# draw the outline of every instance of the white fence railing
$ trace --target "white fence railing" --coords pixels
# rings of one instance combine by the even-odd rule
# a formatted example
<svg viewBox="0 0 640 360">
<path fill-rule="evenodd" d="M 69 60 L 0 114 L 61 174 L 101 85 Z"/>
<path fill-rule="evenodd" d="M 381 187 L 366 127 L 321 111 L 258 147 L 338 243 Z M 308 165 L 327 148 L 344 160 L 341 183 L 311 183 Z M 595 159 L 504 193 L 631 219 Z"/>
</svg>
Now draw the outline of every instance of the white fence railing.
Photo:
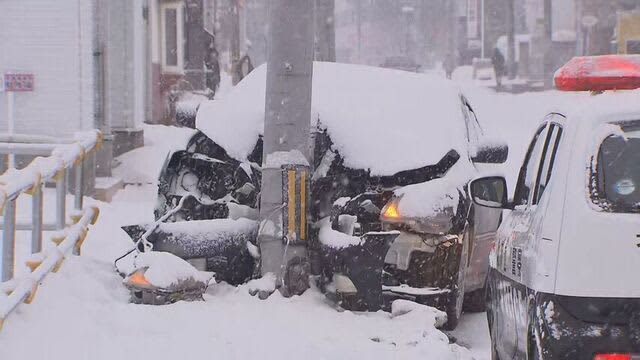
<svg viewBox="0 0 640 360">
<path fill-rule="evenodd" d="M 57 271 L 65 257 L 70 251 L 79 256 L 82 244 L 87 234 L 89 225 L 95 223 L 99 212 L 96 207 L 83 208 L 83 200 L 86 178 L 85 173 L 95 162 L 95 152 L 102 142 L 101 132 L 91 131 L 79 134 L 71 141 L 62 144 L 56 139 L 20 135 L 16 136 L 0 135 L 0 154 L 11 156 L 19 155 L 42 156 L 47 157 L 37 157 L 22 170 L 10 169 L 0 176 L 0 208 L 3 214 L 2 229 L 2 267 L 0 271 L 0 331 L 6 317 L 22 303 L 30 303 L 35 295 L 38 285 L 48 273 Z M 32 273 L 14 279 L 16 234 L 17 229 L 31 231 L 31 255 L 26 262 Z M 54 182 L 56 189 L 55 223 L 44 223 L 43 218 L 44 195 L 43 190 L 44 184 Z M 22 194 L 29 194 L 32 198 L 32 208 L 31 221 L 27 223 L 17 223 L 16 210 L 17 199 Z M 74 210 L 71 214 L 71 224 L 67 226 L 66 196 L 68 191 L 68 180 L 69 176 L 74 176 L 73 190 L 74 196 Z M 43 231 L 56 231 L 50 240 L 56 245 L 43 252 Z"/>
</svg>

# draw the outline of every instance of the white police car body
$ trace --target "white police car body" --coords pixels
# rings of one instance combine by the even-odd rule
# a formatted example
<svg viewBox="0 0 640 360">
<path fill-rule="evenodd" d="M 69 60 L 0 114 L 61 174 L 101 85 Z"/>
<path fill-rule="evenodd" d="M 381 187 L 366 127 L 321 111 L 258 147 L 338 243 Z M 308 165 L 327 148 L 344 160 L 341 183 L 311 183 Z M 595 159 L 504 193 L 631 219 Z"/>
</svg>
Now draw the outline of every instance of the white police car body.
<svg viewBox="0 0 640 360">
<path fill-rule="evenodd" d="M 495 247 L 490 256 L 490 273 L 488 283 L 488 317 L 493 350 L 492 359 L 563 359 L 628 360 L 640 358 L 640 193 L 640 90 L 625 90 L 606 93 L 583 98 L 576 103 L 548 115 L 538 129 L 527 151 L 512 201 L 507 201 L 506 181 L 501 177 L 482 178 L 472 182 L 471 191 L 475 204 L 508 209 L 497 234 Z M 640 86 L 640 57 L 629 60 L 631 66 L 637 64 L 635 76 L 617 79 L 609 81 L 606 86 L 627 89 Z M 603 86 L 600 78 L 592 76 L 589 81 L 573 83 L 564 90 Z M 597 67 L 626 58 L 611 57 L 596 59 L 604 64 L 591 65 Z M 559 77 L 567 73 L 560 70 L 555 81 L 561 83 Z"/>
</svg>

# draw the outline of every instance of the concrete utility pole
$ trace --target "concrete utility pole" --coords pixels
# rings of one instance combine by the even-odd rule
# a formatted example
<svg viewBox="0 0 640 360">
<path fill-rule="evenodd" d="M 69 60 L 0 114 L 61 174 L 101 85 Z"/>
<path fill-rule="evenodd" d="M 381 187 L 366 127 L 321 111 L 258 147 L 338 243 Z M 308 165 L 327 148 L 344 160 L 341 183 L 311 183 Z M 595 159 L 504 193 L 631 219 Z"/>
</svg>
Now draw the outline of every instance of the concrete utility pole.
<svg viewBox="0 0 640 360">
<path fill-rule="evenodd" d="M 232 27 L 231 32 L 230 46 L 232 71 L 232 83 L 234 86 L 241 80 L 238 75 L 239 72 L 237 68 L 239 66 L 240 58 L 241 47 L 240 40 L 240 10 L 238 0 L 228 0 L 232 3 L 230 5 L 231 27 Z"/>
<path fill-rule="evenodd" d="M 335 45 L 335 0 L 315 0 L 315 59 L 321 61 L 336 62 Z"/>
<path fill-rule="evenodd" d="M 515 48 L 516 44 L 515 33 L 515 0 L 507 0 L 507 40 L 508 44 L 507 49 L 507 72 L 509 79 L 515 78 L 515 68 L 516 58 Z"/>
<path fill-rule="evenodd" d="M 310 162 L 310 127 L 314 41 L 314 0 L 271 0 L 267 58 L 268 62 L 265 111 L 264 152 L 260 214 L 262 222 L 258 236 L 261 254 L 261 272 L 263 276 L 270 273 L 276 275 L 276 285 L 285 296 L 302 293 L 308 286 L 308 266 L 306 240 L 306 206 L 308 202 L 308 166 Z"/>
</svg>

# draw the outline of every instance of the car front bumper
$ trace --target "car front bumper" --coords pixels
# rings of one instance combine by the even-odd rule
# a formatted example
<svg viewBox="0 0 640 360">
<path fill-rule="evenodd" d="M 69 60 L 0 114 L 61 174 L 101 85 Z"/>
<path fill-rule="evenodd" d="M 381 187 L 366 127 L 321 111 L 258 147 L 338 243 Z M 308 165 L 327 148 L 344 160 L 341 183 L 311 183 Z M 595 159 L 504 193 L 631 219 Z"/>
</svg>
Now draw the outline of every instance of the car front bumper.
<svg viewBox="0 0 640 360">
<path fill-rule="evenodd" d="M 389 310 L 393 300 L 402 299 L 413 301 L 443 309 L 447 306 L 451 291 L 455 288 L 460 258 L 462 247 L 455 236 L 440 236 L 433 242 L 424 242 L 420 236 L 412 233 L 394 232 L 368 233 L 361 237 L 361 245 L 337 248 L 322 245 L 320 251 L 324 278 L 329 284 L 326 288 L 327 295 L 345 309 L 359 311 Z"/>
</svg>

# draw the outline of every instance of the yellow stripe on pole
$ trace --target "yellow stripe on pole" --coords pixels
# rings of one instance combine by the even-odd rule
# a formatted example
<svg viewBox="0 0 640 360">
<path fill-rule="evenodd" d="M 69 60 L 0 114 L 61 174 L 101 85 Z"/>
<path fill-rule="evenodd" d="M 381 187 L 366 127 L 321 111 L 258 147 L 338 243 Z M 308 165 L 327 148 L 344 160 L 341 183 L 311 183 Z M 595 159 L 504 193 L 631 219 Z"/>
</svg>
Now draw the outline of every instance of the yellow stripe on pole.
<svg viewBox="0 0 640 360">
<path fill-rule="evenodd" d="M 289 239 L 293 239 L 295 235 L 296 227 L 296 196 L 295 192 L 296 184 L 296 174 L 295 170 L 289 170 L 288 173 L 288 235 Z"/>
<path fill-rule="evenodd" d="M 306 171 L 302 169 L 300 176 L 300 237 L 299 235 L 300 240 L 306 240 Z"/>
</svg>

